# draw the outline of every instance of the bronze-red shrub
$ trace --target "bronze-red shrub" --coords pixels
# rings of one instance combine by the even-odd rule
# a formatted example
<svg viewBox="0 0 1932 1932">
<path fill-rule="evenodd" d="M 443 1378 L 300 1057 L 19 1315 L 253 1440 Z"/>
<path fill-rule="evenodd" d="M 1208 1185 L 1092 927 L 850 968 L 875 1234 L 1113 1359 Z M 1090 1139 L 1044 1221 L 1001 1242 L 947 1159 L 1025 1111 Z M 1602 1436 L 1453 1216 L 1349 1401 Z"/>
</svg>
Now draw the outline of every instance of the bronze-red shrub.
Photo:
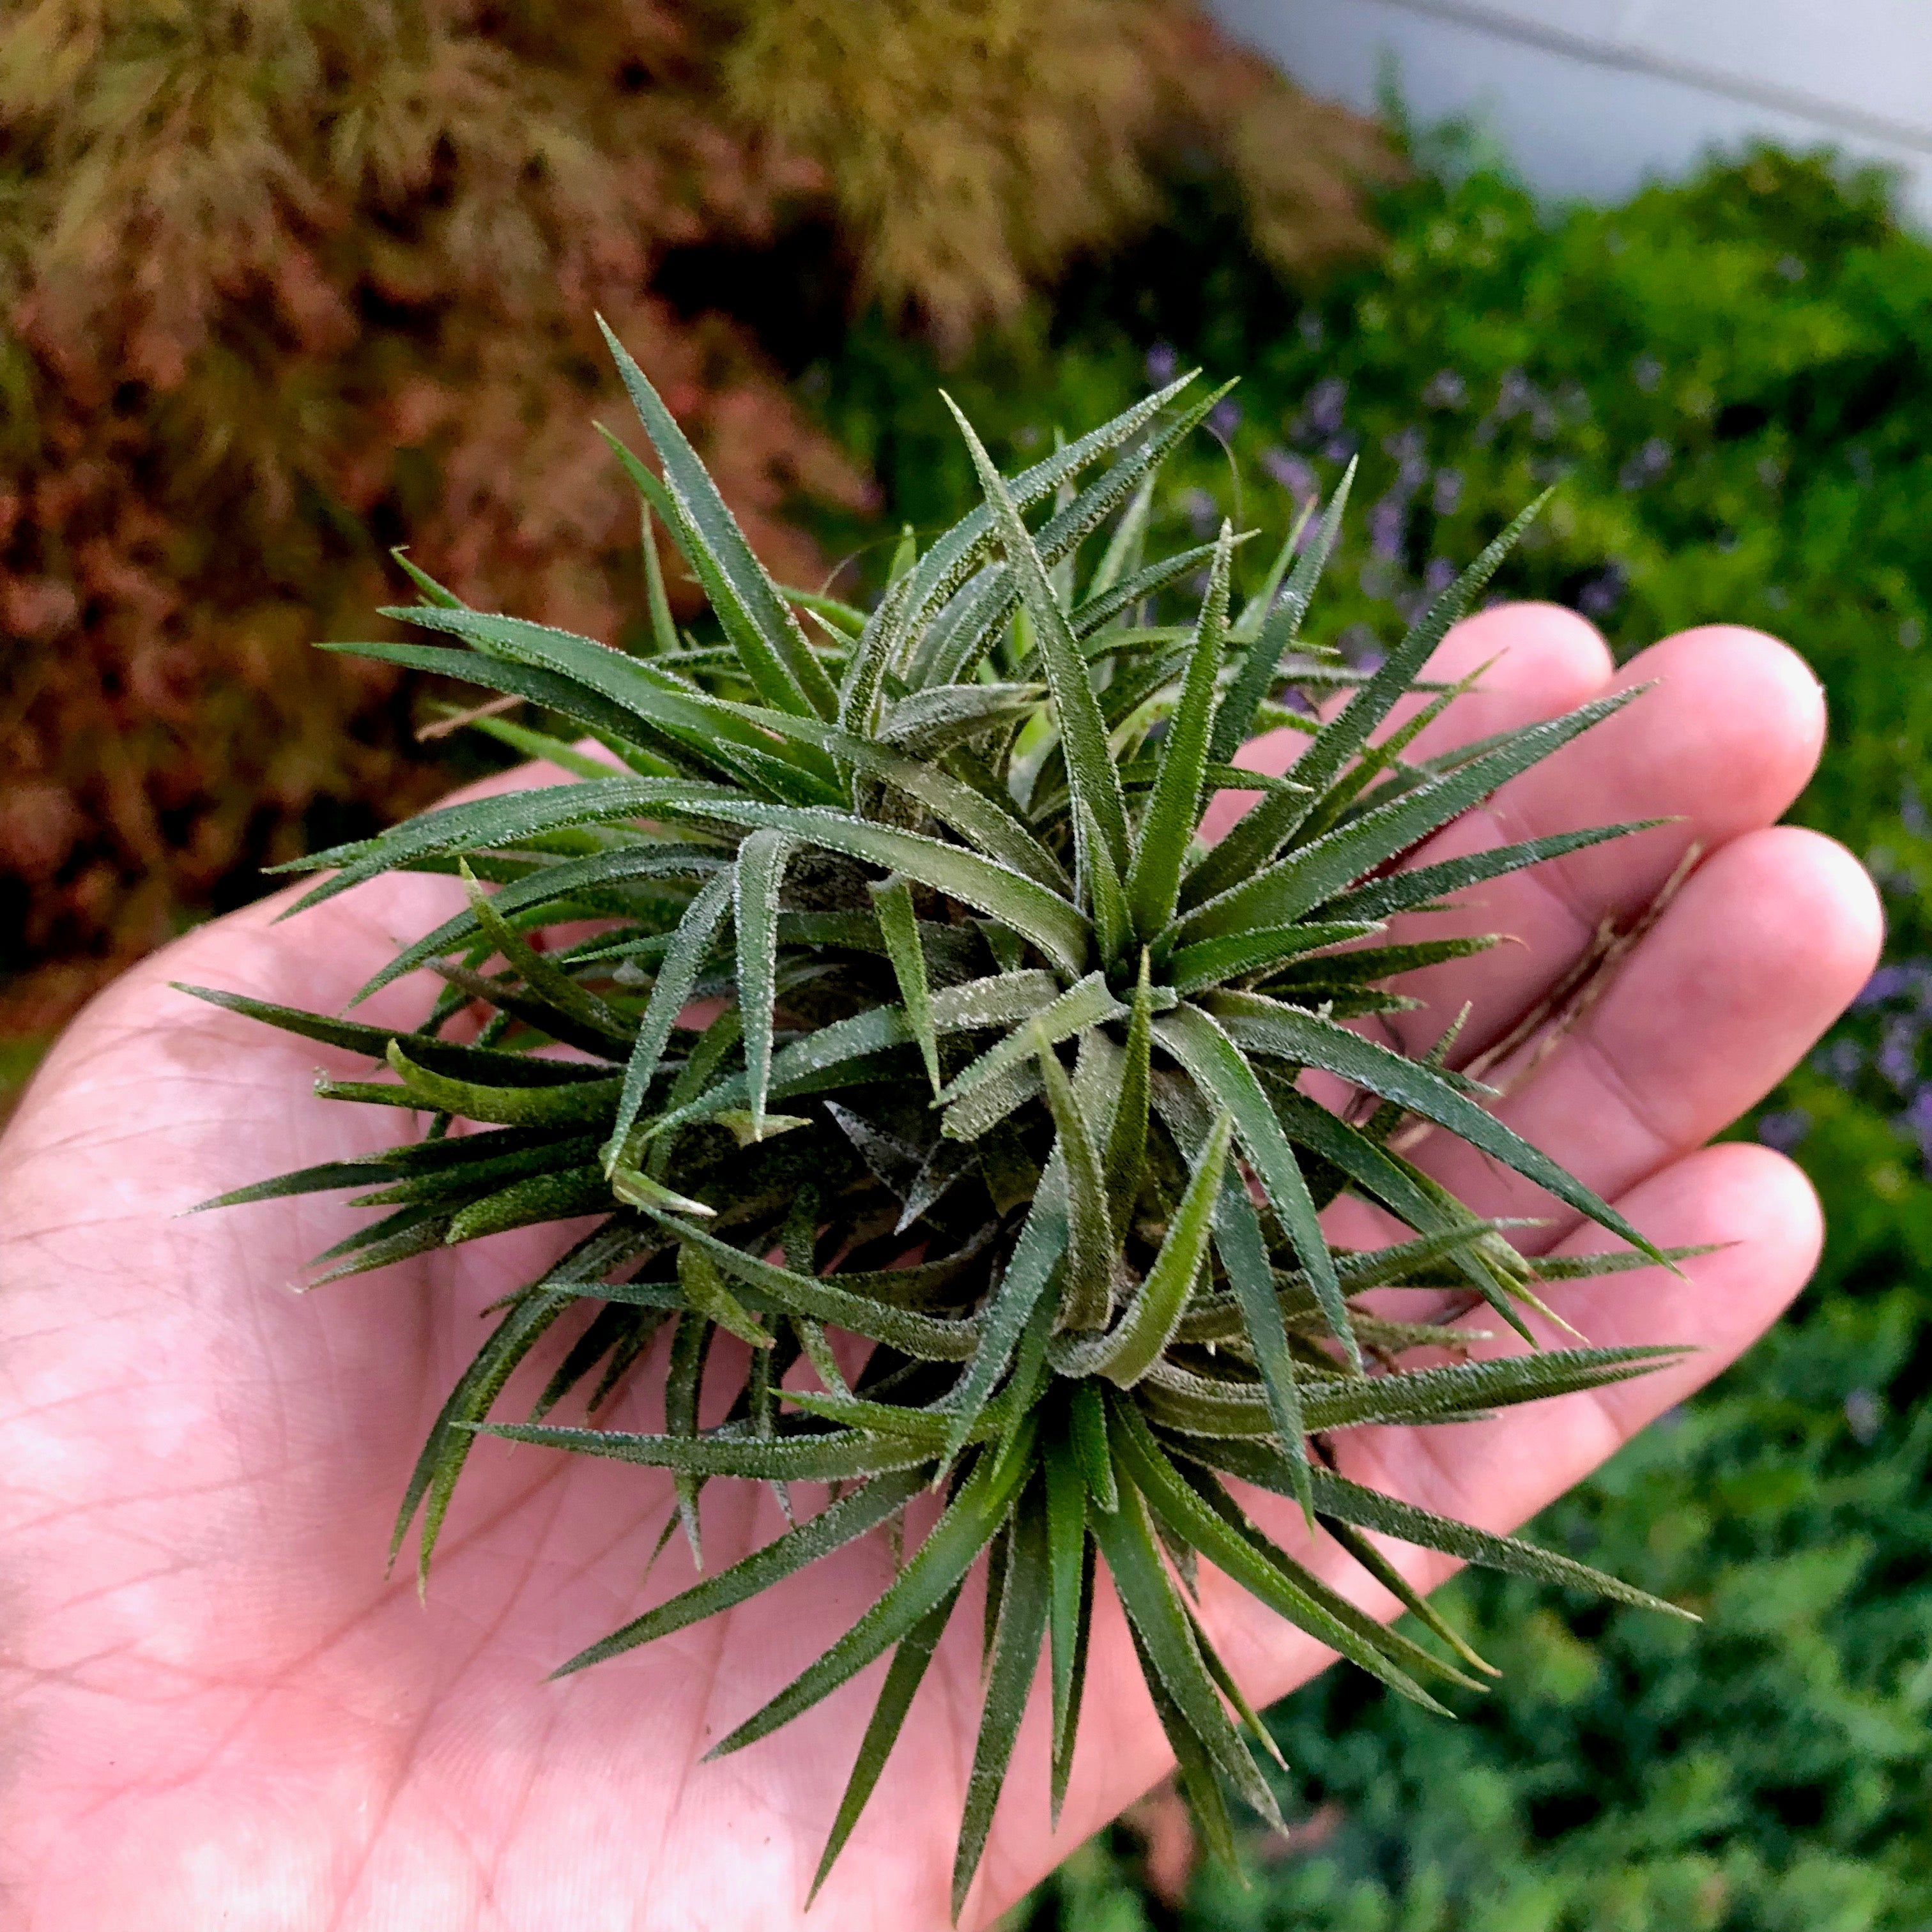
<svg viewBox="0 0 1932 1932">
<path fill-rule="evenodd" d="M 1180 0 L 1079 0 L 1067 13 L 1001 0 L 584 0 L 500 8 L 473 0 L 262 0 L 180 7 L 161 0 L 29 0 L 0 16 L 0 1031 L 52 1024 L 92 983 L 297 848 L 314 812 L 385 821 L 419 803 L 447 778 L 410 740 L 411 694 L 392 674 L 305 648 L 316 637 L 356 635 L 398 584 L 383 553 L 396 540 L 468 597 L 610 636 L 636 606 L 635 506 L 589 426 L 617 397 L 592 320 L 604 312 L 680 413 L 762 553 L 782 574 L 816 567 L 787 509 L 800 497 L 862 506 L 868 486 L 796 407 L 758 348 L 724 318 L 676 312 L 652 292 L 667 253 L 700 244 L 760 245 L 799 210 L 830 212 L 858 300 L 883 296 L 953 339 L 1012 305 L 1073 250 L 1099 248 L 1154 217 L 1162 144 L 1205 140 L 1246 185 L 1257 236 L 1283 260 L 1362 242 L 1350 174 L 1378 152 L 1361 124 L 1309 104 L 1219 40 Z M 922 76 L 916 126 L 890 92 L 840 95 L 867 22 L 875 56 Z"/>
</svg>

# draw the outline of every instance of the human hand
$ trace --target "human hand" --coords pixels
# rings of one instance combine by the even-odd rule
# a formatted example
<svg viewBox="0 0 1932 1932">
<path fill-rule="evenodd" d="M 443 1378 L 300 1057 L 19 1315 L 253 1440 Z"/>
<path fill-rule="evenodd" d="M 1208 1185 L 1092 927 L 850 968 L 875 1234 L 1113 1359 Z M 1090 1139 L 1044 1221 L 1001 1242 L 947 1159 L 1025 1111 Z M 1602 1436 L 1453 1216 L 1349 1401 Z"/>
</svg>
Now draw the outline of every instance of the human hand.
<svg viewBox="0 0 1932 1932">
<path fill-rule="evenodd" d="M 748 1751 L 701 1766 L 704 1750 L 812 1660 L 879 1592 L 892 1560 L 880 1538 L 850 1547 L 733 1612 L 555 1684 L 554 1664 L 692 1579 L 681 1543 L 639 1581 L 670 1501 L 668 1478 L 601 1460 L 479 1442 L 445 1532 L 427 1604 L 381 1565 L 399 1490 L 436 1408 L 475 1347 L 479 1311 L 550 1258 L 556 1231 L 518 1231 L 297 1297 L 304 1263 L 351 1225 L 339 1202 L 308 1196 L 182 1221 L 184 1208 L 262 1175 L 382 1145 L 396 1125 L 382 1111 L 314 1105 L 304 1082 L 323 1051 L 182 999 L 166 982 L 183 978 L 327 1011 L 452 905 L 452 881 L 391 877 L 274 926 L 288 895 L 206 926 L 121 980 L 58 1042 L 0 1144 L 0 1689 L 8 1717 L 0 1897 L 26 1932 L 247 1928 L 247 1932 L 608 1932 L 795 1924 L 871 1703 L 855 1686 Z M 1681 813 L 1685 820 L 1484 886 L 1460 930 L 1510 932 L 1525 943 L 1430 970 L 1414 1022 L 1429 1037 L 1470 999 L 1464 1054 L 1502 1038 L 1580 952 L 1604 916 L 1639 914 L 1694 841 L 1706 856 L 1594 1006 L 1502 1103 L 1504 1116 L 1663 1244 L 1732 1244 L 1685 1267 L 1574 1284 L 1560 1310 L 1593 1342 L 1689 1342 L 1702 1351 L 1658 1374 L 1450 1428 L 1346 1431 L 1336 1453 L 1353 1478 L 1495 1531 L 1514 1527 L 1726 1365 L 1774 1318 L 1810 1273 L 1820 1238 L 1816 1204 L 1798 1171 L 1766 1148 L 1702 1143 L 1772 1085 L 1863 982 L 1879 940 L 1874 894 L 1850 856 L 1816 835 L 1774 825 L 1815 762 L 1824 723 L 1816 682 L 1792 655 L 1756 633 L 1715 628 L 1667 640 L 1620 673 L 1580 620 L 1532 606 L 1489 612 L 1451 634 L 1435 674 L 1508 654 L 1423 749 L 1564 711 L 1613 684 L 1656 677 L 1660 687 L 1439 835 L 1429 856 L 1617 819 Z M 812 1921 L 854 1932 L 940 1928 L 977 1712 L 977 1618 L 955 1619 L 878 1791 Z M 983 1924 L 1170 1765 L 1117 1608 L 1102 1593 L 1076 1766 L 1059 1832 L 1048 1833 L 1043 1714 L 1030 1711 L 964 1924 Z M 1254 1702 L 1276 1699 L 1328 1664 L 1330 1654 L 1204 1570 L 1203 1616 Z M 1415 1152 L 1482 1214 L 1555 1211 L 1447 1136 Z M 727 1563 L 784 1526 L 763 1489 L 717 1484 L 706 1493 L 706 1556 Z M 1309 1547 L 1292 1510 L 1252 1498 L 1256 1519 L 1378 1615 L 1394 1605 L 1332 1547 Z M 662 1410 L 648 1360 L 607 1418 L 615 1427 L 656 1427 Z M 426 998 L 419 982 L 388 988 L 373 1016 L 412 1024 Z M 1424 1588 L 1450 1566 L 1388 1546 Z"/>
</svg>

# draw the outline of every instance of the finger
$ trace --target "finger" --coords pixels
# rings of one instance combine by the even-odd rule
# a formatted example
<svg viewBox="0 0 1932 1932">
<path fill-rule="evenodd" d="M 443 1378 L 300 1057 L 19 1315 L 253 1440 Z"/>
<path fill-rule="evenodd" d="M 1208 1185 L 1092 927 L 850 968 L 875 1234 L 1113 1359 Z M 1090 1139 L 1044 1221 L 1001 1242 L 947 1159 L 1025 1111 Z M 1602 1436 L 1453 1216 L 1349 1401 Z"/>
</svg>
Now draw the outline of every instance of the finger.
<svg viewBox="0 0 1932 1932">
<path fill-rule="evenodd" d="M 1517 778 L 1429 842 L 1409 862 L 1424 866 L 1544 835 L 1639 819 L 1671 818 L 1678 821 L 1537 866 L 1456 895 L 1458 910 L 1446 915 L 1414 915 L 1394 922 L 1390 942 L 1500 932 L 1518 943 L 1429 970 L 1400 988 L 1429 1001 L 1428 1010 L 1393 1018 L 1396 1035 L 1411 1051 L 1432 1042 L 1466 1003 L 1472 1010 L 1456 1051 L 1464 1058 L 1498 1040 L 1582 953 L 1603 922 L 1630 922 L 1655 898 L 1693 844 L 1708 856 L 1741 836 L 1773 824 L 1796 798 L 1816 764 L 1826 723 L 1821 692 L 1808 666 L 1785 646 L 1762 634 L 1729 626 L 1680 633 L 1642 653 L 1606 682 L 1606 692 L 1652 685 L 1626 708 Z M 1509 611 L 1473 620 L 1455 640 L 1458 654 L 1478 651 L 1488 631 L 1506 632 Z M 1441 724 L 1462 736 L 1457 706 Z"/>
<path fill-rule="evenodd" d="M 1490 1421 L 1414 1429 L 1366 1428 L 1338 1432 L 1334 1440 L 1339 1471 L 1352 1480 L 1498 1534 L 1511 1532 L 1590 1473 L 1646 1423 L 1718 1375 L 1780 1316 L 1814 1268 L 1822 1234 L 1816 1200 L 1803 1174 L 1781 1156 L 1754 1145 L 1729 1144 L 1692 1154 L 1620 1198 L 1617 1206 L 1662 1244 L 1718 1247 L 1685 1267 L 1686 1280 L 1658 1269 L 1566 1286 L 1564 1312 L 1603 1343 L 1682 1341 L 1697 1351 L 1663 1370 L 1610 1388 L 1509 1408 Z M 1096 1605 L 1094 1683 L 1118 1687 L 1105 1700 L 1090 1695 L 1060 1830 L 1048 1839 L 1039 1828 L 1046 1782 L 1028 1750 L 1019 1755 L 989 1863 L 997 1877 L 982 1894 L 987 1916 L 1014 1898 L 1172 1764 L 1135 1674 L 1111 1591 Z M 1332 1654 L 1203 1564 L 1198 1600 L 1218 1648 L 1256 1705 L 1284 1696 L 1333 1662 Z M 1400 1606 L 1325 1537 L 1310 1544 L 1292 1503 L 1241 1488 L 1241 1499 L 1258 1524 L 1366 1610 L 1386 1620 Z M 1418 1588 L 1432 1589 L 1460 1565 L 1430 1552 L 1378 1538 L 1379 1546 Z M 1038 1730 L 1043 1713 L 1032 1710 L 1028 1732 Z"/>
<path fill-rule="evenodd" d="M 1459 680 L 1492 659 L 1496 660 L 1478 688 L 1460 699 L 1419 740 L 1413 756 L 1432 756 L 1462 742 L 1560 714 L 1600 693 L 1614 673 L 1613 662 L 1600 634 L 1582 617 L 1552 604 L 1528 604 L 1500 608 L 1454 627 L 1431 659 L 1430 677 Z M 1244 768 L 1276 776 L 1287 771 L 1309 741 L 1303 734 L 1285 728 L 1258 736 L 1235 754 L 1234 762 Z M 1204 841 L 1216 841 L 1262 794 L 1226 791 L 1212 800 L 1199 828 Z"/>
<path fill-rule="evenodd" d="M 1372 1427 L 1338 1432 L 1331 1442 L 1339 1474 L 1433 1512 L 1498 1533 L 1510 1532 L 1587 1477 L 1652 1419 L 1690 1397 L 1731 1364 L 1776 1321 L 1810 1276 L 1822 1239 L 1817 1197 L 1801 1171 L 1782 1156 L 1753 1144 L 1732 1143 L 1696 1150 L 1618 1197 L 1616 1206 L 1662 1246 L 1711 1246 L 1716 1250 L 1685 1263 L 1682 1277 L 1660 1268 L 1563 1286 L 1560 1312 L 1599 1346 L 1682 1343 L 1692 1352 L 1658 1370 L 1606 1388 L 1513 1407 L 1485 1421 L 1413 1428 Z M 1243 1636 L 1254 1646 L 1251 1695 L 1270 1698 L 1285 1693 L 1279 1623 L 1269 1638 L 1266 1612 L 1238 1610 Z M 1325 1539 L 1310 1560 L 1362 1606 L 1386 1618 L 1396 1606 Z M 1438 1554 L 1389 1540 L 1382 1546 L 1418 1588 L 1430 1590 L 1461 1565 Z M 1257 1521 L 1308 1553 L 1298 1512 L 1280 1498 L 1249 1496 Z M 1514 1337 L 1474 1347 L 1477 1356 L 1519 1352 Z M 1533 1320 L 1545 1345 L 1574 1344 L 1550 1324 Z M 1588 1231 L 1580 1231 L 1563 1248 L 1580 1252 L 1593 1246 Z"/>
<path fill-rule="evenodd" d="M 1487 1529 L 1510 1530 L 1584 1478 L 1652 1420 L 1695 1394 L 1740 1356 L 1785 1310 L 1815 1268 L 1823 1231 L 1816 1196 L 1802 1172 L 1783 1156 L 1751 1143 L 1724 1143 L 1688 1154 L 1618 1197 L 1617 1206 L 1661 1246 L 1715 1245 L 1717 1251 L 1684 1263 L 1682 1279 L 1660 1268 L 1562 1286 L 1558 1312 L 1596 1346 L 1683 1342 L 1695 1352 L 1658 1371 L 1601 1389 L 1511 1409 L 1490 1421 L 1442 1428 L 1349 1431 L 1336 1438 L 1337 1464 L 1350 1478 Z M 1457 1567 L 1436 1556 L 1412 1552 L 1403 1569 L 1426 1588 Z M 1599 1244 L 1592 1229 L 1581 1228 L 1559 1246 L 1558 1252 L 1583 1252 Z M 1539 1319 L 1539 1341 L 1553 1346 L 1574 1342 Z M 1516 1344 L 1478 1346 L 1477 1354 L 1515 1353 Z"/>
<path fill-rule="evenodd" d="M 1486 736 L 1561 715 L 1610 688 L 1617 674 L 1614 658 L 1600 632 L 1586 618 L 1562 606 L 1541 602 L 1502 604 L 1469 616 L 1453 627 L 1431 656 L 1423 674 L 1427 680 L 1450 684 L 1475 676 L 1479 682 L 1426 728 L 1403 754 L 1412 760 L 1430 759 Z M 1398 721 L 1413 714 L 1426 700 L 1406 700 L 1393 716 Z"/>
<path fill-rule="evenodd" d="M 1838 1016 L 1871 972 L 1882 938 L 1881 910 L 1869 877 L 1846 850 L 1821 836 L 1794 827 L 1770 827 L 1736 838 L 1705 863 L 1627 959 L 1598 999 L 1495 1110 L 1511 1127 L 1605 1197 L 1612 1197 L 1720 1131 L 1768 1092 Z M 1547 1215 L 1560 1230 L 1576 1217 L 1517 1174 L 1448 1134 L 1433 1132 L 1413 1156 L 1480 1214 Z M 1508 1082 L 1507 1064 L 1490 1077 Z"/>
</svg>

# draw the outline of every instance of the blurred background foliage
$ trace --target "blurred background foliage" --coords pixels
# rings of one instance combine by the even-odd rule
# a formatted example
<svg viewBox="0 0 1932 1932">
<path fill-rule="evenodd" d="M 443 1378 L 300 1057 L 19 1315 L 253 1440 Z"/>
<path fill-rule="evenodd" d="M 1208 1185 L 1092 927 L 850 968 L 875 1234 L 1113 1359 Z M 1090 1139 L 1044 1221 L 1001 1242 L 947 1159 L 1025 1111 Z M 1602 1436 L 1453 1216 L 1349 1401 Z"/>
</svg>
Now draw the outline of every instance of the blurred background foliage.
<svg viewBox="0 0 1932 1932">
<path fill-rule="evenodd" d="M 1187 0 L 541 0 L 508 8 L 482 0 L 22 0 L 0 12 L 0 1034 L 44 1033 L 106 976 L 193 917 L 251 894 L 262 862 L 413 808 L 448 780 L 410 741 L 413 694 L 390 674 L 308 650 L 312 637 L 358 634 L 395 580 L 382 552 L 397 541 L 474 601 L 608 632 L 638 593 L 635 503 L 589 427 L 618 397 L 592 320 L 604 312 L 686 421 L 766 556 L 788 576 L 817 567 L 796 506 L 874 506 L 868 479 L 787 388 L 772 350 L 722 309 L 711 283 L 809 285 L 822 316 L 841 318 L 866 302 L 957 349 L 1083 253 L 1102 254 L 1161 220 L 1174 168 L 1208 166 L 1232 184 L 1253 249 L 1281 268 L 1307 268 L 1372 244 L 1357 178 L 1388 165 L 1382 136 L 1356 117 L 1314 104 L 1217 36 Z"/>
<path fill-rule="evenodd" d="M 1795 815 L 1846 841 L 1879 874 L 1892 922 L 1887 962 L 1852 1015 L 1741 1132 L 1790 1148 L 1821 1189 L 1831 1229 L 1824 1267 L 1792 1321 L 1544 1519 L 1538 1534 L 1704 1612 L 1694 1630 L 1490 1578 L 1449 1586 L 1506 1685 L 1449 1726 L 1333 1672 L 1273 1714 L 1291 1764 L 1290 1839 L 1251 1845 L 1247 1886 L 1193 1868 L 1184 1828 L 1159 1794 L 1079 1853 L 1011 1922 L 1058 1932 L 1919 1932 L 1932 1921 L 1932 245 L 1896 223 L 1883 181 L 1814 158 L 1754 152 L 1608 209 L 1540 207 L 1468 134 L 1377 131 L 1295 94 L 1175 0 L 748 0 L 503 9 L 287 1 L 240 10 L 41 0 L 0 20 L 1 723 L 0 1085 L 88 986 L 189 918 L 252 894 L 262 859 L 407 810 L 463 770 L 460 740 L 412 740 L 435 696 L 304 650 L 309 637 L 365 631 L 396 540 L 474 598 L 617 637 L 636 617 L 635 524 L 587 424 L 612 398 L 586 328 L 601 305 L 671 395 L 776 568 L 854 593 L 878 581 L 898 526 L 956 514 L 970 475 L 934 392 L 944 381 L 1012 461 L 1194 362 L 1244 384 L 1168 476 L 1160 513 L 1210 533 L 1224 509 L 1274 530 L 1359 454 L 1358 512 L 1321 612 L 1322 633 L 1366 656 L 1543 483 L 1561 486 L 1506 587 L 1576 606 L 1626 652 L 1689 623 L 1742 620 L 1790 638 L 1827 686 L 1834 725 L 1824 769 Z"/>
<path fill-rule="evenodd" d="M 1428 1722 L 1337 1671 L 1279 1707 L 1271 1720 L 1293 1766 L 1292 1841 L 1252 1846 L 1249 1889 L 1212 1870 L 1192 1882 L 1176 1815 L 1157 1799 L 1076 1858 L 1012 1922 L 1037 1932 L 1183 1927 L 1222 1932 L 1904 1932 L 1932 1924 L 1931 1346 L 1932 1087 L 1924 1046 L 1932 1007 L 1927 912 L 1932 701 L 1925 630 L 1932 563 L 1923 507 L 1932 488 L 1932 247 L 1892 220 L 1882 180 L 1766 151 L 1605 209 L 1541 209 L 1466 137 L 1414 142 L 1413 176 L 1380 202 L 1387 250 L 1298 303 L 1270 286 L 1204 188 L 1172 252 L 1153 244 L 1069 286 L 1018 354 L 1005 346 L 946 380 L 1018 446 L 1097 414 L 1177 361 L 1246 377 L 1219 430 L 1170 476 L 1166 511 L 1206 529 L 1238 488 L 1248 521 L 1274 526 L 1358 454 L 1360 512 L 1324 602 L 1324 633 L 1366 653 L 1390 641 L 1423 594 L 1545 482 L 1558 494 L 1510 568 L 1506 590 L 1582 608 L 1624 653 L 1688 624 L 1742 620 L 1790 638 L 1827 686 L 1833 729 L 1821 773 L 1793 815 L 1849 843 L 1886 890 L 1888 959 L 1855 1010 L 1762 1111 L 1736 1128 L 1792 1150 L 1824 1196 L 1830 1238 L 1823 1267 L 1793 1317 L 1700 1400 L 1655 1427 L 1537 1525 L 1538 1534 L 1701 1611 L 1694 1631 L 1492 1579 L 1459 1579 L 1450 1592 L 1506 1673 L 1503 1688 L 1453 1726 Z M 917 347 L 873 332 L 807 374 L 830 422 L 912 514 L 963 487 Z"/>
</svg>

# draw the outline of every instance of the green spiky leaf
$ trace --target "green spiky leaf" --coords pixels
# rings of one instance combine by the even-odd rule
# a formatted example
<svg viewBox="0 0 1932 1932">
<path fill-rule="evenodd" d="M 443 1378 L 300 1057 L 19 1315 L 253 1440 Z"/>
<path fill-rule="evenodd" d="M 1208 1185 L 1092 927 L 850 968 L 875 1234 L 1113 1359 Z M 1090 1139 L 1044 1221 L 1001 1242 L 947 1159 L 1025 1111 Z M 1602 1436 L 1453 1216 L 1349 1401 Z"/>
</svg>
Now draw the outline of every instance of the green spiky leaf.
<svg viewBox="0 0 1932 1932">
<path fill-rule="evenodd" d="M 1221 392 L 1181 399 L 1186 378 L 1007 478 L 961 417 L 982 500 L 926 546 L 904 530 L 872 607 L 772 581 L 660 395 L 612 341 L 654 454 L 610 443 L 640 495 L 648 646 L 636 651 L 464 603 L 406 563 L 423 602 L 391 614 L 430 640 L 352 647 L 538 710 L 472 722 L 569 780 L 448 806 L 296 863 L 320 872 L 298 913 L 392 872 L 448 878 L 466 902 L 398 945 L 358 998 L 429 970 L 442 985 L 413 1026 L 382 1026 L 190 988 L 201 1000 L 364 1063 L 317 1084 L 411 1141 L 230 1191 L 214 1206 L 346 1192 L 358 1220 L 331 1232 L 317 1284 L 506 1231 L 591 1217 L 566 1255 L 501 1297 L 406 1480 L 396 1546 L 419 1516 L 424 1576 L 479 1436 L 657 1472 L 698 1562 L 707 1485 L 770 1485 L 785 1531 L 576 1654 L 572 1672 L 741 1604 L 884 1529 L 893 1570 L 844 1635 L 716 1748 L 746 1748 L 892 1654 L 813 1884 L 821 1885 L 874 1793 L 947 1624 L 984 1558 L 986 1644 L 952 1894 L 957 1912 L 979 1867 L 1033 1680 L 1049 1658 L 1052 1810 L 1067 1793 L 1100 1591 L 1111 1587 L 1207 1841 L 1232 1856 L 1229 1789 L 1272 1818 L 1258 1721 L 1189 1597 L 1204 1562 L 1408 1698 L 1489 1672 L 1371 1538 L 1652 1603 L 1583 1566 L 1346 1481 L 1324 1459 L 1330 1431 L 1451 1423 L 1604 1388 L 1678 1359 L 1663 1347 L 1485 1352 L 1506 1322 L 1526 1343 L 1570 1280 L 1676 1261 L 1498 1118 L 1450 1057 L 1454 1024 L 1412 1057 L 1344 1023 L 1414 1006 L 1438 967 L 1496 943 L 1409 929 L 1460 890 L 1644 827 L 1586 828 L 1416 865 L 1422 842 L 1635 695 L 1442 748 L 1476 678 L 1430 681 L 1427 662 L 1520 534 L 1519 519 L 1369 672 L 1310 633 L 1315 591 L 1345 514 L 1346 481 L 1315 525 L 1270 534 L 1258 587 L 1232 615 L 1239 536 L 1166 547 L 1160 468 Z M 1403 1151 L 1411 1118 L 1502 1162 L 1629 1244 L 1613 1254 L 1532 1262 Z M 1290 1496 L 1448 1652 L 1382 1628 L 1248 1520 L 1230 1482 Z M 641 1362 L 662 1387 L 663 1426 L 649 1434 L 594 1426 L 599 1406 Z M 1256 778 L 1233 762 L 1256 724 L 1280 721 L 1305 740 L 1290 777 Z M 1337 1247 L 1324 1211 L 1346 1196 L 1404 1224 L 1382 1250 Z M 679 549 L 711 609 L 681 634 L 668 603 L 659 535 Z M 494 1415 L 511 1377 L 555 1329 L 555 1358 L 524 1421 Z M 1262 794 L 1216 850 L 1196 846 L 1203 804 L 1228 788 Z M 1332 1112 L 1298 1088 L 1310 1069 L 1352 1085 L 1360 1103 Z M 1480 1333 L 1455 1320 L 1466 1288 L 1502 1318 Z"/>
</svg>

